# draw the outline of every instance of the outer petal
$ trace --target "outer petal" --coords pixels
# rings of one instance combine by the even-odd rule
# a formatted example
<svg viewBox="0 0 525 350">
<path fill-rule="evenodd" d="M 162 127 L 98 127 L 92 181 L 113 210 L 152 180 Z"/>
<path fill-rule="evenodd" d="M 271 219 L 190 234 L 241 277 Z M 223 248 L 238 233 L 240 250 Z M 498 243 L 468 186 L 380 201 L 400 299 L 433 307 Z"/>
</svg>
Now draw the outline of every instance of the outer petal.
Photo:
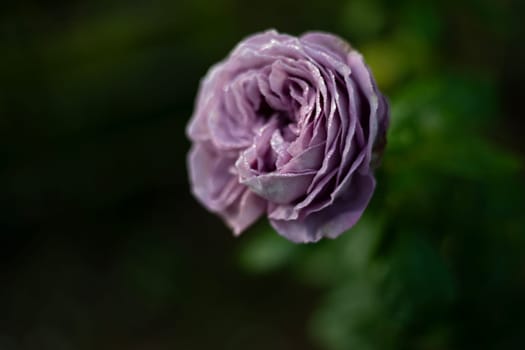
<svg viewBox="0 0 525 350">
<path fill-rule="evenodd" d="M 267 204 L 266 201 L 246 188 L 239 199 L 224 211 L 219 213 L 219 214 L 233 230 L 235 235 L 240 235 L 244 230 L 250 226 L 265 212 Z"/>
<path fill-rule="evenodd" d="M 340 58 L 344 61 L 346 56 L 352 49 L 349 43 L 331 34 L 322 32 L 307 32 L 301 36 L 301 40 L 308 43 L 317 45 L 321 47 L 327 51 Z"/>
<path fill-rule="evenodd" d="M 370 112 L 369 116 L 360 116 L 363 124 L 364 123 L 368 125 L 368 135 L 365 136 L 367 140 L 366 151 L 367 156 L 366 159 L 368 164 L 370 163 L 372 155 L 372 149 L 378 134 L 378 110 L 380 106 L 379 101 L 379 97 L 376 92 L 377 90 L 376 84 L 368 68 L 364 62 L 362 55 L 354 51 L 348 55 L 348 63 L 352 69 L 354 79 L 362 91 L 366 99 L 369 104 Z M 368 171 L 368 165 L 361 170 L 364 172 Z"/>
<path fill-rule="evenodd" d="M 234 167 L 231 159 L 221 157 L 212 149 L 202 144 L 196 144 L 191 150 L 189 154 L 188 161 L 192 191 L 196 198 L 209 210 L 216 213 L 224 219 L 229 226 L 233 229 L 235 234 L 239 234 L 258 219 L 264 212 L 267 206 L 266 201 L 247 189 L 244 185 L 240 184 L 236 175 L 230 170 Z"/>
<path fill-rule="evenodd" d="M 302 219 L 292 220 L 270 220 L 271 225 L 276 229 L 279 234 L 294 242 L 301 243 L 315 242 L 324 237 L 331 238 L 335 238 L 345 231 L 354 226 L 361 216 L 365 209 L 373 193 L 375 186 L 375 179 L 370 175 L 356 177 L 352 189 L 348 191 L 347 195 L 340 198 L 330 206 L 318 212 L 312 214 Z"/>
<path fill-rule="evenodd" d="M 244 188 L 238 183 L 235 177 L 230 171 L 232 164 L 232 160 L 224 157 L 220 157 L 214 149 L 209 146 L 198 143 L 191 148 L 188 158 L 188 166 L 193 193 L 200 202 L 210 210 L 216 212 L 223 210 L 237 200 Z"/>
</svg>

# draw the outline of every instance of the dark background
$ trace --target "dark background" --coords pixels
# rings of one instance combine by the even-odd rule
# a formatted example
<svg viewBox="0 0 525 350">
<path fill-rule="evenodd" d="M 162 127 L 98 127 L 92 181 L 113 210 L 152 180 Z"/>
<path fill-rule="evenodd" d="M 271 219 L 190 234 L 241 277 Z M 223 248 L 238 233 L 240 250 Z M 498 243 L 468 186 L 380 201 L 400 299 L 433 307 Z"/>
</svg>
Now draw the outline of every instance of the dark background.
<svg viewBox="0 0 525 350">
<path fill-rule="evenodd" d="M 166 0 L 47 1 L 20 0 L 0 4 L 0 350 L 128 349 L 133 350 L 182 349 L 365 349 L 523 349 L 525 342 L 525 218 L 523 82 L 525 75 L 523 2 L 516 0 L 443 1 L 331 0 L 316 1 Z M 361 223 L 338 239 L 313 245 L 294 245 L 277 236 L 264 221 L 236 240 L 218 218 L 206 212 L 190 195 L 185 160 L 189 145 L 184 133 L 200 78 L 244 36 L 269 28 L 296 35 L 308 30 L 326 30 L 342 36 L 363 53 L 393 108 L 388 148 L 378 175 L 378 189 Z"/>
</svg>

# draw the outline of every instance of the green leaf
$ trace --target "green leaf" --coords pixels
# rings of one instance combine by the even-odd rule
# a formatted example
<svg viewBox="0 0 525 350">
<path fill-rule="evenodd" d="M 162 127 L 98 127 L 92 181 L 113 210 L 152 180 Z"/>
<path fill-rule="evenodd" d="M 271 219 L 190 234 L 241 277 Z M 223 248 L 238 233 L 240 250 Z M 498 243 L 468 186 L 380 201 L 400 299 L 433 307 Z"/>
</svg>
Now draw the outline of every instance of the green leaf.
<svg viewBox="0 0 525 350">
<path fill-rule="evenodd" d="M 298 246 L 277 234 L 267 223 L 247 233 L 251 236 L 241 248 L 239 256 L 240 264 L 242 268 L 249 272 L 256 273 L 266 273 L 277 270 L 285 266 L 292 258 L 297 251 Z"/>
</svg>

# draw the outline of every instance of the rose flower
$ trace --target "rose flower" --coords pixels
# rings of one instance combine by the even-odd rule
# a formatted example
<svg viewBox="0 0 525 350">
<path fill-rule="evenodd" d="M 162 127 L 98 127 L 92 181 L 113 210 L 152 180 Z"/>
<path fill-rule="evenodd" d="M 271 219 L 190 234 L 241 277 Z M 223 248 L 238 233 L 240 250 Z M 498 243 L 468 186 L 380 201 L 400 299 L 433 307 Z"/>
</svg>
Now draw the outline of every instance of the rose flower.
<svg viewBox="0 0 525 350">
<path fill-rule="evenodd" d="M 240 42 L 225 60 L 212 67 L 201 83 L 193 115 L 187 129 L 187 134 L 193 143 L 188 158 L 188 166 L 192 190 L 197 199 L 209 210 L 218 214 L 238 235 L 264 214 L 279 234 L 294 242 L 314 242 L 324 237 L 335 238 L 358 222 L 372 195 L 375 187 L 373 169 L 384 147 L 390 112 L 385 97 L 379 92 L 373 77 L 362 56 L 343 40 L 330 34 L 313 32 L 297 37 L 278 33 L 273 30 L 251 36 Z"/>
</svg>

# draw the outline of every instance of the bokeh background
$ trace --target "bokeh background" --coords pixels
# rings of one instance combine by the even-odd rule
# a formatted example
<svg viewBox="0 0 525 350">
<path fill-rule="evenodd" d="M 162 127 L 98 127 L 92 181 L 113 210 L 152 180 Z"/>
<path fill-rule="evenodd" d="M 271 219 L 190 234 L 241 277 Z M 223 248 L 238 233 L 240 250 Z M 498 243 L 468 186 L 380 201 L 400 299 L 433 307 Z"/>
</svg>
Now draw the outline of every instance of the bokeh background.
<svg viewBox="0 0 525 350">
<path fill-rule="evenodd" d="M 515 0 L 398 0 L 247 1 L 243 0 L 142 0 L 50 1 L 20 0 L 0 4 L 0 350 L 58 350 L 271 349 L 276 350 L 523 349 L 525 345 L 525 129 L 523 83 L 525 78 L 524 1 Z M 391 103 L 392 117 L 388 148 L 378 173 L 378 189 L 361 223 L 340 238 L 313 245 L 294 245 L 277 236 L 264 221 L 236 240 L 219 219 L 206 212 L 190 195 L 184 160 L 190 145 L 184 134 L 200 78 L 244 36 L 272 27 L 294 35 L 309 30 L 331 31 L 347 39 L 362 52 Z"/>
</svg>

